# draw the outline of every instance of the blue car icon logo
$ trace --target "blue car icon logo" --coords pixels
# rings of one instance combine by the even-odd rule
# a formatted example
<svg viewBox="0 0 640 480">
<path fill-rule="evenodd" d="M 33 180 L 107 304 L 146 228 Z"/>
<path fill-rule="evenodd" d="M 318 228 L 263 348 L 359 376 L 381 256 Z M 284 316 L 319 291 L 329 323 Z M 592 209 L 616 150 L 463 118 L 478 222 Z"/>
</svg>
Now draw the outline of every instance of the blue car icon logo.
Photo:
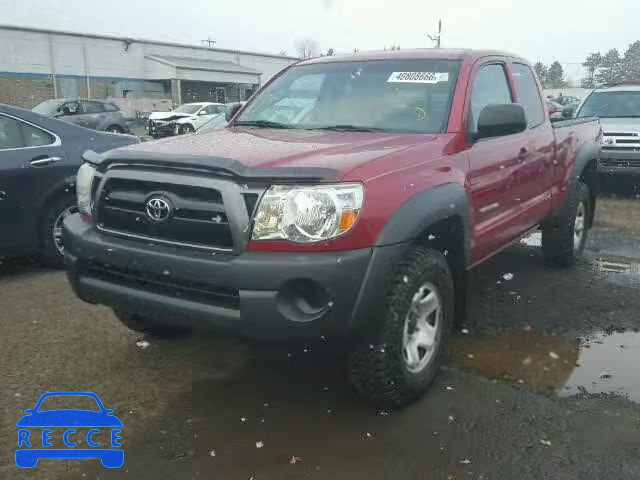
<svg viewBox="0 0 640 480">
<path fill-rule="evenodd" d="M 20 468 L 34 468 L 40 459 L 100 459 L 103 466 L 109 468 L 118 468 L 124 464 L 124 453 L 120 443 L 122 422 L 114 415 L 114 410 L 105 408 L 98 396 L 91 392 L 71 391 L 47 392 L 41 396 L 34 408 L 25 410 L 26 415 L 17 422 L 18 432 L 18 447 L 15 452 L 15 463 Z M 92 406 L 97 405 L 95 409 L 79 409 L 69 408 L 47 409 L 43 406 L 43 402 L 50 404 L 54 400 L 59 401 L 61 397 L 67 397 L 72 402 L 79 398 Z"/>
</svg>

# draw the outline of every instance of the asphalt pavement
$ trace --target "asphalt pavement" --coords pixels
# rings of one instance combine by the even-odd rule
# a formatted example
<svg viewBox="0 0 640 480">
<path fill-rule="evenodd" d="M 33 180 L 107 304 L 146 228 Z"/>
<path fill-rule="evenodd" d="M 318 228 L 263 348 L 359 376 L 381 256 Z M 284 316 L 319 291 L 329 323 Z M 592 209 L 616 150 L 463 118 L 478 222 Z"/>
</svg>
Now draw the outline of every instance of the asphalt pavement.
<svg viewBox="0 0 640 480">
<path fill-rule="evenodd" d="M 472 272 L 469 315 L 465 323 L 457 326 L 448 361 L 427 396 L 403 411 L 381 411 L 357 398 L 344 376 L 341 351 L 328 339 L 305 344 L 260 346 L 200 333 L 172 340 L 145 339 L 121 326 L 107 308 L 84 304 L 72 294 L 63 272 L 47 270 L 31 263 L 13 260 L 0 265 L 0 479 L 82 479 L 86 478 L 177 479 L 333 479 L 640 479 L 640 377 L 636 374 L 640 351 L 640 268 L 637 233 L 596 224 L 584 261 L 570 270 L 554 270 L 545 266 L 534 238 L 503 253 Z M 81 390 L 96 392 L 121 420 L 125 465 L 120 469 L 104 469 L 97 460 L 41 460 L 35 469 L 18 469 L 12 460 L 17 443 L 16 422 L 44 391 Z"/>
</svg>

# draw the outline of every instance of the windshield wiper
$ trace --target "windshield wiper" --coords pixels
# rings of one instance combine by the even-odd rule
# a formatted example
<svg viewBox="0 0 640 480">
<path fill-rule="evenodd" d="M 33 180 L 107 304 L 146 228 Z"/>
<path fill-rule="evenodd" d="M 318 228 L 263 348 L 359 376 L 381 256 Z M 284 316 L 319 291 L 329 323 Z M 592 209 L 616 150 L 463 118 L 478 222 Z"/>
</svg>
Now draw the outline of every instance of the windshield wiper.
<svg viewBox="0 0 640 480">
<path fill-rule="evenodd" d="M 286 124 L 278 122 L 275 122 L 267 120 L 253 120 L 251 121 L 236 121 L 232 126 L 246 126 L 264 128 L 268 128 L 289 129 L 296 128 L 291 125 Z"/>
<path fill-rule="evenodd" d="M 337 131 L 360 132 L 386 132 L 386 130 L 381 128 L 350 125 L 330 125 L 332 126 L 312 127 L 307 128 L 307 130 L 320 130 Z"/>
</svg>

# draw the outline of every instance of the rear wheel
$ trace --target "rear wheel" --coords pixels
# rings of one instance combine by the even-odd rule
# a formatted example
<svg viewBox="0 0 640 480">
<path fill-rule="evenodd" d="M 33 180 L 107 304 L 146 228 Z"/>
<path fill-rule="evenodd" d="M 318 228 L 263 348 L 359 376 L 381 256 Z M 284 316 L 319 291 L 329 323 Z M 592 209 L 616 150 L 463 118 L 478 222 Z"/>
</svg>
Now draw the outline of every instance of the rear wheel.
<svg viewBox="0 0 640 480">
<path fill-rule="evenodd" d="M 414 247 L 398 265 L 387 296 L 387 308 L 384 319 L 377 332 L 373 344 L 357 345 L 350 355 L 349 365 L 352 383 L 362 396 L 386 406 L 401 407 L 416 399 L 427 390 L 440 367 L 452 328 L 454 313 L 454 289 L 451 271 L 445 257 L 438 251 L 422 247 Z"/>
<path fill-rule="evenodd" d="M 106 132 L 113 133 L 120 133 L 118 134 L 124 133 L 123 129 L 120 127 L 116 125 L 111 125 L 105 129 Z"/>
<path fill-rule="evenodd" d="M 63 267 L 64 261 L 63 221 L 68 216 L 77 212 L 76 200 L 74 196 L 67 195 L 54 201 L 49 207 L 43 217 L 43 221 L 40 229 L 41 235 L 41 258 L 43 262 L 50 266 L 57 267 Z"/>
<path fill-rule="evenodd" d="M 582 182 L 578 182 L 569 195 L 566 211 L 555 224 L 543 228 L 542 237 L 542 247 L 545 258 L 550 265 L 563 267 L 572 265 L 581 254 L 585 246 L 592 213 L 590 194 L 588 186 Z"/>
<path fill-rule="evenodd" d="M 118 310 L 113 310 L 118 320 L 128 328 L 137 332 L 158 338 L 169 338 L 179 336 L 187 332 L 187 328 L 173 326 L 160 323 L 146 317 L 135 314 L 128 313 Z"/>
</svg>

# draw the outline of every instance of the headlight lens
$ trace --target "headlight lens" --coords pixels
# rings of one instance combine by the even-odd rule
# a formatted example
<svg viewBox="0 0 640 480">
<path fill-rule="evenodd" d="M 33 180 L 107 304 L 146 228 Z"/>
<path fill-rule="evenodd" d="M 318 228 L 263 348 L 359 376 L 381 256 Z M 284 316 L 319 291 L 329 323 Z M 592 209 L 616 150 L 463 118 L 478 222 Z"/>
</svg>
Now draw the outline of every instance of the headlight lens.
<svg viewBox="0 0 640 480">
<path fill-rule="evenodd" d="M 252 240 L 283 239 L 298 243 L 312 243 L 334 238 L 347 232 L 356 224 L 363 202 L 363 188 L 361 184 L 339 184 L 335 185 L 301 186 L 278 185 L 270 187 L 261 199 L 255 217 Z"/>
<path fill-rule="evenodd" d="M 94 167 L 88 163 L 84 163 L 79 169 L 76 178 L 76 187 L 77 203 L 79 212 L 90 216 L 92 208 L 92 185 L 96 171 Z"/>
</svg>

